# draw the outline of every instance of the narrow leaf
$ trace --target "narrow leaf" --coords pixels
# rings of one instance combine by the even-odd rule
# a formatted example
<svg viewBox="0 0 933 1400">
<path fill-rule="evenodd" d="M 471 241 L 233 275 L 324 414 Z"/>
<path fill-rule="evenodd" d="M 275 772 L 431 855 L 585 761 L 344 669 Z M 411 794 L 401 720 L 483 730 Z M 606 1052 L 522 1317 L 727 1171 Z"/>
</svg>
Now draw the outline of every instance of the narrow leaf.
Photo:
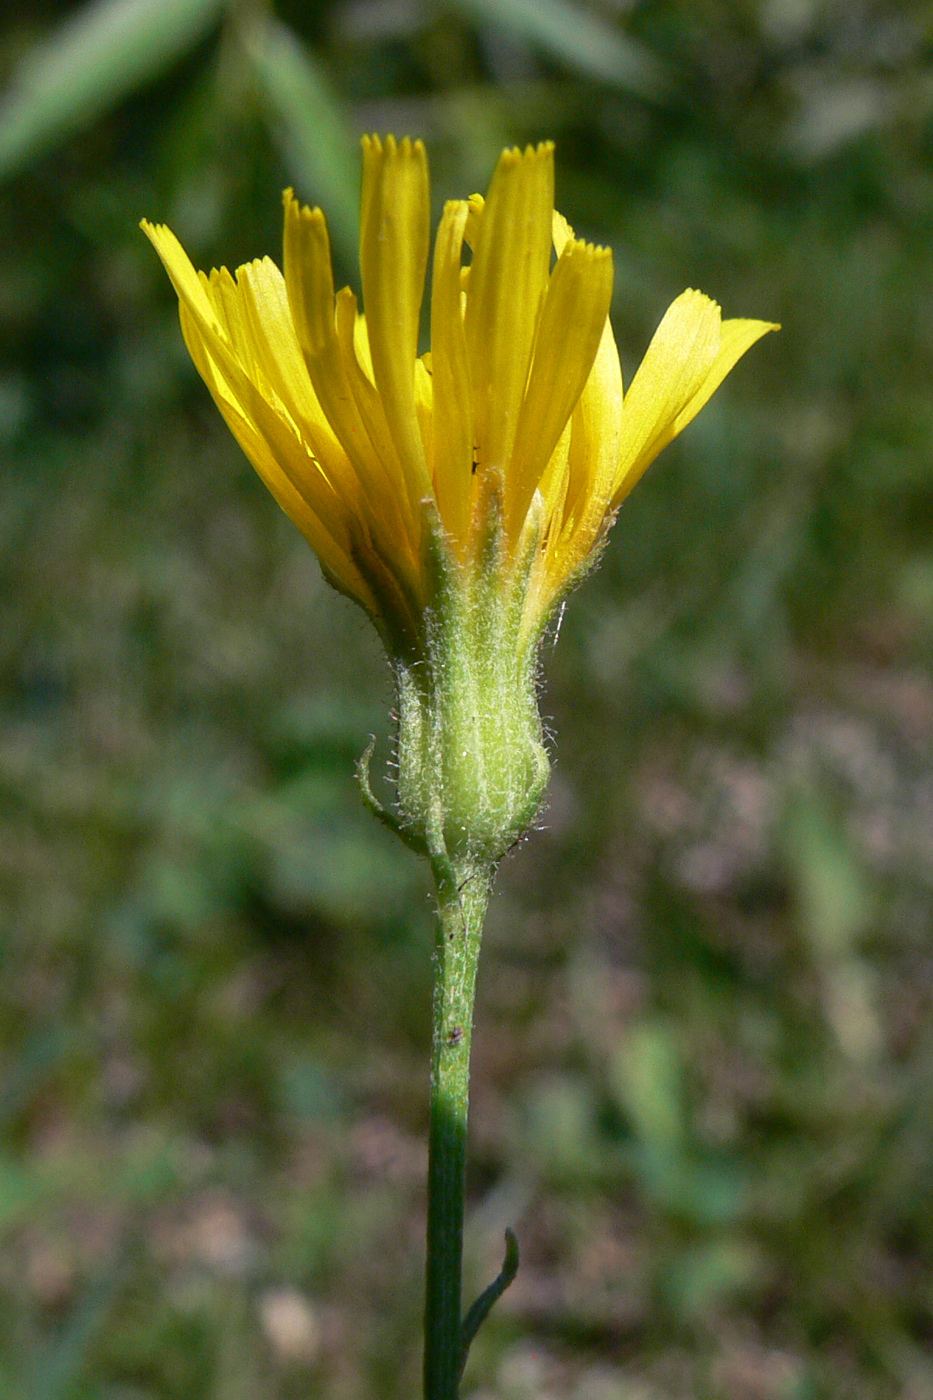
<svg viewBox="0 0 933 1400">
<path fill-rule="evenodd" d="M 200 38 L 217 19 L 225 4 L 222 0 L 93 0 L 26 55 L 0 102 L 0 179 L 10 176 L 112 108 L 122 98 L 165 70 Z"/>
<path fill-rule="evenodd" d="M 51 1069 L 58 1064 L 69 1047 L 69 1039 L 60 1026 L 47 1026 L 36 1029 L 6 1074 L 0 1092 L 0 1132 L 4 1131 L 24 1109 Z"/>
<path fill-rule="evenodd" d="M 505 1229 L 505 1256 L 502 1268 L 498 1276 L 480 1295 L 469 1309 L 461 1324 L 460 1373 L 461 1377 L 468 1357 L 470 1347 L 479 1329 L 494 1305 L 514 1280 L 519 1266 L 519 1249 L 515 1233 L 509 1228 Z"/>
<path fill-rule="evenodd" d="M 27 1392 L 29 1400 L 60 1400 L 75 1386 L 86 1366 L 91 1350 L 102 1330 L 123 1278 L 124 1259 L 118 1256 L 93 1281 L 56 1338 L 38 1356 Z"/>
<path fill-rule="evenodd" d="M 299 195 L 325 208 L 331 241 L 346 264 L 355 265 L 358 254 L 358 205 L 360 181 L 360 159 L 358 142 L 346 119 L 341 104 L 320 64 L 288 27 L 273 19 L 244 28 L 243 41 Z"/>
<path fill-rule="evenodd" d="M 624 88 L 640 96 L 656 98 L 665 90 L 667 83 L 663 67 L 648 50 L 606 22 L 591 10 L 569 0 L 454 0 L 455 5 L 468 17 L 504 27 L 565 65 L 575 68 L 595 79 Z"/>
</svg>

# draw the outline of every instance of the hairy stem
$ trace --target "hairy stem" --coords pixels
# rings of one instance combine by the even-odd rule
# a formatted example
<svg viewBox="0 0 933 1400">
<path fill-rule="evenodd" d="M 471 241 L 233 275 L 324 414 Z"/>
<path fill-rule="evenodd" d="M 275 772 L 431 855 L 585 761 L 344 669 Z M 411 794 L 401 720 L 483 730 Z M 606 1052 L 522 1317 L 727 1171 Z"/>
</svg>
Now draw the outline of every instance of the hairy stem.
<svg viewBox="0 0 933 1400">
<path fill-rule="evenodd" d="M 436 939 L 430 1115 L 424 1377 L 424 1400 L 457 1400 L 461 1362 L 461 1281 L 470 1055 L 475 981 L 483 924 L 489 895 L 491 870 L 485 866 L 435 867 L 438 890 L 439 915 Z"/>
</svg>

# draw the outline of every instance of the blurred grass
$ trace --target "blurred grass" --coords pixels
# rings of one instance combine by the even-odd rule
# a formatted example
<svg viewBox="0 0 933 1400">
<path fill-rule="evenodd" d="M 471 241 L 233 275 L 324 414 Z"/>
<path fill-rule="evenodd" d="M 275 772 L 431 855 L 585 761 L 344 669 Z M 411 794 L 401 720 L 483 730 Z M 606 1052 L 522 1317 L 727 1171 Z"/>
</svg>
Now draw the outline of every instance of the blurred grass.
<svg viewBox="0 0 933 1400">
<path fill-rule="evenodd" d="M 627 502 L 600 570 L 569 603 L 556 647 L 545 646 L 545 703 L 557 760 L 545 828 L 508 862 L 493 911 L 479 997 L 468 1267 L 474 1294 L 496 1274 L 505 1224 L 519 1233 L 523 1269 L 475 1346 L 464 1391 L 475 1400 L 792 1400 L 933 1397 L 931 797 L 933 213 L 929 12 L 911 3 L 573 3 L 525 9 L 333 0 L 318 6 L 231 7 L 210 26 L 114 65 L 110 88 L 60 82 L 32 159 L 0 193 L 0 679 L 5 720 L 0 735 L 0 1396 L 74 1400 L 243 1400 L 409 1396 L 417 1386 L 431 914 L 424 874 L 359 808 L 351 767 L 373 731 L 387 755 L 389 680 L 365 621 L 325 588 L 310 554 L 225 435 L 182 349 L 170 291 L 136 227 L 141 215 L 170 221 L 202 265 L 277 252 L 283 184 L 336 212 L 348 278 L 357 180 L 349 131 L 394 129 L 428 139 L 436 202 L 485 184 L 501 144 L 556 137 L 559 205 L 581 232 L 614 245 L 615 321 L 628 378 L 669 299 L 698 284 L 733 314 L 783 321 Z M 0 75 L 14 104 L 28 70 L 76 8 L 12 0 L 0 36 Z M 289 72 L 256 62 L 271 35 L 295 60 Z M 586 36 L 610 33 L 595 73 Z M 331 136 L 308 140 L 308 111 Z"/>
</svg>

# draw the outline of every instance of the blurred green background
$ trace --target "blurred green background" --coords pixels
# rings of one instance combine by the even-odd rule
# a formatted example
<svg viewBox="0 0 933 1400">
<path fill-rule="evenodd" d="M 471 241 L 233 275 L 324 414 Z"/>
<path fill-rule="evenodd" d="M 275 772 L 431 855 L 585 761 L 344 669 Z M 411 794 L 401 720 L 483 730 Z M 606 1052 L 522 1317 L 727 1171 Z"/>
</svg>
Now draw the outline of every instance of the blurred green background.
<svg viewBox="0 0 933 1400">
<path fill-rule="evenodd" d="M 614 246 L 614 319 L 627 379 L 670 299 L 696 284 L 736 315 L 781 320 L 625 505 L 601 568 L 569 602 L 557 646 L 545 646 L 542 698 L 556 761 L 544 827 L 506 862 L 492 909 L 479 988 L 467 1253 L 470 1292 L 493 1277 L 507 1223 L 522 1241 L 522 1272 L 473 1348 L 465 1400 L 929 1400 L 933 1395 L 933 461 L 933 14 L 908 0 L 282 0 L 275 11 L 248 0 L 109 0 L 88 11 L 53 0 L 6 0 L 0 45 L 0 1397 L 23 1400 L 398 1400 L 418 1392 L 432 913 L 424 869 L 362 811 L 351 770 L 372 731 L 388 753 L 389 675 L 365 619 L 324 585 L 312 555 L 234 446 L 184 353 L 169 283 L 137 227 L 140 216 L 169 221 L 201 266 L 278 253 L 282 185 L 327 208 L 346 278 L 352 281 L 361 130 L 423 136 L 430 150 L 434 201 L 484 188 L 502 145 L 555 137 L 559 205 L 581 233 Z"/>
</svg>

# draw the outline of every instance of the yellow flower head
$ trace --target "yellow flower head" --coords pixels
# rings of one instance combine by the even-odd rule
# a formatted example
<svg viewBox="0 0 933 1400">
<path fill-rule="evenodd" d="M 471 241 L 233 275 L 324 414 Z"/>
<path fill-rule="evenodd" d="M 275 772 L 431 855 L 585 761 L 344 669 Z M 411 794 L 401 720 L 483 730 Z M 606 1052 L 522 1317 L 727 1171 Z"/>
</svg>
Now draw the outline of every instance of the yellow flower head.
<svg viewBox="0 0 933 1400">
<path fill-rule="evenodd" d="M 435 603 L 436 571 L 430 557 L 439 537 L 453 569 L 471 570 L 495 522 L 500 570 L 520 569 L 524 578 L 522 635 L 537 638 L 551 609 L 586 566 L 619 504 L 660 450 L 695 416 L 739 358 L 771 325 L 756 320 L 721 320 L 719 306 L 699 292 L 687 290 L 669 307 L 626 394 L 608 314 L 612 288 L 612 252 L 579 240 L 553 205 L 553 146 L 503 151 L 485 201 L 479 196 L 446 204 L 435 241 L 431 291 L 431 351 L 418 356 L 420 314 L 430 243 L 429 169 L 421 141 L 364 138 L 361 251 L 363 315 L 349 287 L 335 294 L 325 216 L 285 195 L 284 275 L 268 257 L 237 269 L 197 273 L 169 228 L 142 223 L 178 292 L 183 333 L 192 358 L 237 440 L 279 503 L 311 542 L 330 581 L 369 611 L 394 654 L 414 660 L 422 650 L 426 614 Z"/>
</svg>

